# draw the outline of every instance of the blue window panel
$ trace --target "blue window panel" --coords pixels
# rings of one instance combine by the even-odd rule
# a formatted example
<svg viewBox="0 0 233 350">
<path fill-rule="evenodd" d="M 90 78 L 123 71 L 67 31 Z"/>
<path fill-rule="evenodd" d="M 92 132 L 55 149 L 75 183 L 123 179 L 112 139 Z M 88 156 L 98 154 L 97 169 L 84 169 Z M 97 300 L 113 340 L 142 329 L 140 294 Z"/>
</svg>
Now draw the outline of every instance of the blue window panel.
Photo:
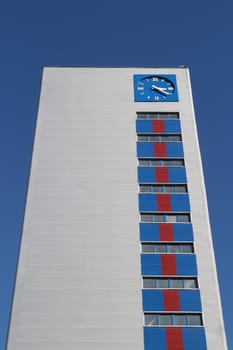
<svg viewBox="0 0 233 350">
<path fill-rule="evenodd" d="M 183 147 L 181 142 L 166 142 L 166 157 L 171 158 L 183 158 L 184 156 L 183 151 Z M 140 157 L 154 157 L 155 155 L 154 146 L 154 142 L 137 142 L 137 156 Z"/>
<path fill-rule="evenodd" d="M 158 211 L 157 200 L 157 196 L 154 194 L 139 194 L 139 210 L 140 212 L 153 211 Z"/>
<path fill-rule="evenodd" d="M 176 263 L 177 271 L 177 275 L 189 276 L 193 276 L 197 275 L 197 270 L 196 259 L 194 254 L 186 255 L 181 254 L 177 254 L 176 257 Z"/>
<path fill-rule="evenodd" d="M 169 182 L 172 183 L 187 183 L 187 181 L 185 169 L 184 167 L 169 167 L 168 170 L 169 178 Z"/>
<path fill-rule="evenodd" d="M 139 211 L 143 212 L 150 211 L 157 211 L 159 210 L 158 205 L 158 199 L 157 201 L 158 195 L 156 194 L 139 194 Z M 189 196 L 186 194 L 170 194 L 171 210 L 174 211 L 190 211 L 189 200 Z M 160 195 L 163 196 L 163 194 Z"/>
<path fill-rule="evenodd" d="M 143 311 L 164 311 L 163 292 L 162 290 L 144 290 L 142 291 L 143 305 Z"/>
<path fill-rule="evenodd" d="M 166 341 L 166 333 L 165 328 L 153 327 L 144 327 L 144 350 L 167 350 Z"/>
<path fill-rule="evenodd" d="M 153 131 L 152 120 L 136 120 L 136 132 L 137 134 L 144 133 L 152 133 Z M 180 122 L 179 120 L 165 120 L 163 121 L 164 125 L 164 132 L 167 133 L 181 133 Z"/>
<path fill-rule="evenodd" d="M 137 155 L 139 158 L 142 157 L 154 157 L 154 146 L 153 142 L 138 142 L 137 145 Z"/>
<path fill-rule="evenodd" d="M 152 133 L 153 131 L 152 125 L 152 121 L 150 120 L 136 120 L 136 132 L 137 134 L 142 133 Z"/>
<path fill-rule="evenodd" d="M 139 227 L 140 233 L 140 240 L 143 241 L 159 241 L 160 239 L 159 228 L 159 224 L 153 223 L 140 223 Z M 192 224 L 184 224 L 174 223 L 173 225 L 172 223 L 174 236 L 174 241 L 183 241 L 192 242 L 193 240 L 193 235 Z"/>
<path fill-rule="evenodd" d="M 149 275 L 161 275 L 161 268 L 160 255 L 158 254 L 142 254 L 141 257 L 141 263 L 142 275 L 148 276 Z"/>
<path fill-rule="evenodd" d="M 202 311 L 201 301 L 200 298 L 200 294 L 199 290 L 181 290 L 179 291 L 180 305 L 180 311 L 198 312 Z"/>
<path fill-rule="evenodd" d="M 180 122 L 179 120 L 166 120 L 164 121 L 165 131 L 167 133 L 181 133 Z"/>
<path fill-rule="evenodd" d="M 203 327 L 188 327 L 182 329 L 183 336 L 184 350 L 207 350 L 205 334 L 205 331 Z"/>
<path fill-rule="evenodd" d="M 193 235 L 193 233 L 192 224 L 184 224 L 186 225 L 181 224 L 177 223 L 179 224 L 174 223 L 176 224 L 173 224 L 174 240 L 177 241 L 186 241 L 191 242 L 194 240 Z"/>
<path fill-rule="evenodd" d="M 156 181 L 156 172 L 155 168 L 151 167 L 138 167 L 138 182 L 141 183 L 155 183 Z M 168 172 L 169 182 L 172 183 L 187 183 L 185 168 L 183 167 L 168 167 Z"/>
<path fill-rule="evenodd" d="M 174 158 L 172 157 L 176 157 L 183 158 L 184 157 L 183 148 L 182 142 L 166 142 L 166 145 L 167 157 Z"/>
<path fill-rule="evenodd" d="M 150 224 L 140 223 L 139 227 L 140 233 L 140 240 L 143 241 L 159 241 L 159 228 L 158 224 Z"/>
<path fill-rule="evenodd" d="M 155 169 L 150 167 L 138 167 L 138 182 L 141 183 L 155 183 Z"/>
<path fill-rule="evenodd" d="M 171 206 L 173 211 L 190 211 L 189 199 L 189 195 L 187 194 L 171 194 L 170 196 Z"/>
<path fill-rule="evenodd" d="M 189 312 L 201 312 L 202 310 L 199 290 L 179 290 L 180 311 Z M 163 291 L 161 290 L 151 290 L 147 289 L 149 290 L 144 290 L 142 291 L 143 303 L 143 311 L 164 311 L 164 304 Z"/>
</svg>

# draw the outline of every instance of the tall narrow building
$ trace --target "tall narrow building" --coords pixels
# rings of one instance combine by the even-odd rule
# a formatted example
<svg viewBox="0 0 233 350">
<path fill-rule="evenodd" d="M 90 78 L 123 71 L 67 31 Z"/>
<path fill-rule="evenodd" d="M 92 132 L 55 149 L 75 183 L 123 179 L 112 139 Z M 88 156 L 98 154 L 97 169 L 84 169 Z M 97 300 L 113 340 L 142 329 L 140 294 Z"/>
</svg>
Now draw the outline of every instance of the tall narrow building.
<svg viewBox="0 0 233 350">
<path fill-rule="evenodd" d="M 224 330 L 202 169 L 196 128 L 188 68 L 64 68 L 50 67 L 44 69 L 23 230 L 8 339 L 7 350 L 227 350 Z"/>
</svg>

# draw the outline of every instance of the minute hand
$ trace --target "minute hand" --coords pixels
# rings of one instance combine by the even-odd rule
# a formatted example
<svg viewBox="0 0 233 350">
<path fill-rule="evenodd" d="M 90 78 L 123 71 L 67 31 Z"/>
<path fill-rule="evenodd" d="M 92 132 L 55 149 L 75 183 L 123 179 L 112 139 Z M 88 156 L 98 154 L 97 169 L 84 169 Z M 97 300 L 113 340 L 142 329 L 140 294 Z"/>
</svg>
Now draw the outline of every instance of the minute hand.
<svg viewBox="0 0 233 350">
<path fill-rule="evenodd" d="M 167 88 L 157 87 L 156 85 L 152 85 L 151 88 L 152 90 L 156 90 L 160 93 L 166 96 L 172 94 L 170 93 L 165 89 Z"/>
</svg>

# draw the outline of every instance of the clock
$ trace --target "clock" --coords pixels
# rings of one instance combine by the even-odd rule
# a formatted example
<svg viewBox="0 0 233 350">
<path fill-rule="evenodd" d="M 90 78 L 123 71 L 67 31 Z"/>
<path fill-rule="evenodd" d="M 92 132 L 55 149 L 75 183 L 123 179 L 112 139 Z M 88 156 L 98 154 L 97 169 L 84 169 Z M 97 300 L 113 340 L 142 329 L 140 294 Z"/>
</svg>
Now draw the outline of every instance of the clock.
<svg viewBox="0 0 233 350">
<path fill-rule="evenodd" d="M 178 102 L 178 94 L 176 80 L 176 75 L 134 75 L 134 94 L 136 102 Z"/>
</svg>

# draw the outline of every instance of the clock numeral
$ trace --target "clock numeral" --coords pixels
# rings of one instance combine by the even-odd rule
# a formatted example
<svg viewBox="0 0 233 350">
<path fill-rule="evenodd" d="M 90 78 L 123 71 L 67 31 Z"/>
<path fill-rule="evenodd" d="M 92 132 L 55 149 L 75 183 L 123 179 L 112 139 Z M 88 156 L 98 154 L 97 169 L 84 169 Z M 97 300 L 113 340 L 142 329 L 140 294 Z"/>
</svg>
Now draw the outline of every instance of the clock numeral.
<svg viewBox="0 0 233 350">
<path fill-rule="evenodd" d="M 144 90 L 144 87 L 137 87 L 137 90 Z"/>
<path fill-rule="evenodd" d="M 158 101 L 160 99 L 158 98 L 160 97 L 156 96 L 154 97 L 155 101 Z"/>
</svg>

